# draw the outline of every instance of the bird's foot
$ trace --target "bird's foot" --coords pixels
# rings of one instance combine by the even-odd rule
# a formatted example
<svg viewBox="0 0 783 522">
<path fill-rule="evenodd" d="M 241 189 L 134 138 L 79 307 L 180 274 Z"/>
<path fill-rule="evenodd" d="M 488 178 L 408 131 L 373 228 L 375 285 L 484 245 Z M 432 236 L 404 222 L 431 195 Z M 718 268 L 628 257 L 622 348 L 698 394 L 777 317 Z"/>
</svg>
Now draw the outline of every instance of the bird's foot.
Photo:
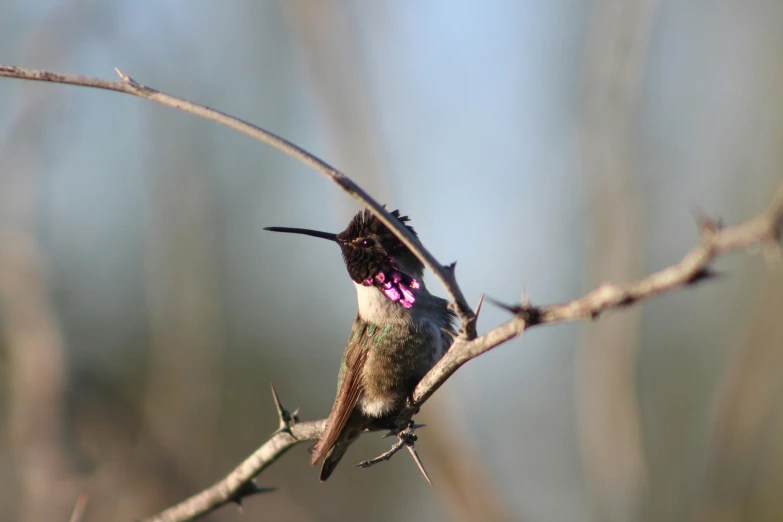
<svg viewBox="0 0 783 522">
<path fill-rule="evenodd" d="M 416 424 L 411 420 L 403 430 L 389 432 L 386 436 L 396 435 L 398 440 L 390 449 L 377 457 L 359 463 L 356 467 L 367 468 L 384 461 L 388 461 L 391 457 L 403 448 L 407 448 L 425 479 L 431 485 L 433 485 L 419 457 L 415 448 L 415 443 L 417 440 L 416 429 L 425 426 Z"/>
</svg>

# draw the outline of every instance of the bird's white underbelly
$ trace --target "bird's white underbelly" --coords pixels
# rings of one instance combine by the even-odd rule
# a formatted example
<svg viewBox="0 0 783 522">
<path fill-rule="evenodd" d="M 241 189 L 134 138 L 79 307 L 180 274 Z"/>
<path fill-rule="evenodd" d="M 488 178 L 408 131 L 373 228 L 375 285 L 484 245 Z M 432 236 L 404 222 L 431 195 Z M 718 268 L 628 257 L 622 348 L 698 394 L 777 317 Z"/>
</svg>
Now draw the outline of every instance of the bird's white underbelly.
<svg viewBox="0 0 783 522">
<path fill-rule="evenodd" d="M 363 395 L 360 400 L 360 406 L 364 414 L 371 417 L 382 417 L 391 412 L 397 402 L 397 397 L 390 397 L 382 399 L 375 399 L 371 401 L 366 398 Z"/>
</svg>

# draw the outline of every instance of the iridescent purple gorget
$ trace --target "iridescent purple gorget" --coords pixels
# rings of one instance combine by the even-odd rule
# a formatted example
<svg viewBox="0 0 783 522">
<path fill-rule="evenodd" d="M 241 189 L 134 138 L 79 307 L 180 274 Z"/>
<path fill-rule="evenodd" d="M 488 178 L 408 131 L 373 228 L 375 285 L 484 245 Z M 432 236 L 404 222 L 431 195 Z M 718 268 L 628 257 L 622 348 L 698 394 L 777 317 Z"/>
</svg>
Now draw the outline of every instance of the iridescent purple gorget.
<svg viewBox="0 0 783 522">
<path fill-rule="evenodd" d="M 389 271 L 388 275 L 382 271 L 366 279 L 362 284 L 365 286 L 375 286 L 382 290 L 386 297 L 393 302 L 397 302 L 405 308 L 410 309 L 413 305 L 415 301 L 415 295 L 413 290 L 420 288 L 419 282 L 415 279 L 394 268 Z"/>
</svg>

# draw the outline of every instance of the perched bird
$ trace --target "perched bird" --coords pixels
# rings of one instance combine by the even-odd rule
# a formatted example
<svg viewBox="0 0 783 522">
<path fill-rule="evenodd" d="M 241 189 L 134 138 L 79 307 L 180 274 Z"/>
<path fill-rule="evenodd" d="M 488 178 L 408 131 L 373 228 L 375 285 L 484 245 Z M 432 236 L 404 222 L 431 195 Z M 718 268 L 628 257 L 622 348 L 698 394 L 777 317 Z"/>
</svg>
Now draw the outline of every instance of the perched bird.
<svg viewBox="0 0 783 522">
<path fill-rule="evenodd" d="M 400 240 L 369 211 L 365 210 L 355 215 L 346 229 L 338 234 L 295 228 L 269 227 L 265 230 L 301 234 L 327 239 L 338 244 L 349 275 L 355 285 L 358 301 L 358 312 L 344 352 L 338 375 L 337 395 L 321 436 L 312 451 L 312 465 L 324 460 L 319 479 L 324 482 L 332 473 L 350 444 L 357 440 L 365 429 L 395 429 L 395 419 L 418 383 L 451 346 L 455 332 L 456 315 L 447 307 L 447 301 L 429 293 L 422 279 L 424 266 Z M 396 210 L 390 213 L 416 237 L 414 229 L 406 223 L 410 220 Z"/>
</svg>

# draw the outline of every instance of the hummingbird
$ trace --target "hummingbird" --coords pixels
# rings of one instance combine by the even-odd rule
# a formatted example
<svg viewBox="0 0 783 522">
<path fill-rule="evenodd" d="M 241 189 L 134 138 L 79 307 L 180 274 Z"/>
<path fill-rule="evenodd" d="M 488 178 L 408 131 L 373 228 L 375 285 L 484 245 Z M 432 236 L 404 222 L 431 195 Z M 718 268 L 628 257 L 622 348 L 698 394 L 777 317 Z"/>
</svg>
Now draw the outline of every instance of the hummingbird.
<svg viewBox="0 0 783 522">
<path fill-rule="evenodd" d="M 398 429 L 395 419 L 420 380 L 441 358 L 450 347 L 456 334 L 456 314 L 449 309 L 446 300 L 429 293 L 423 281 L 424 265 L 385 225 L 367 209 L 354 216 L 345 230 L 337 234 L 299 228 L 269 227 L 264 230 L 307 235 L 333 241 L 340 247 L 344 263 L 357 292 L 358 309 L 339 368 L 336 398 L 321 435 L 311 452 L 311 464 L 316 465 L 323 460 L 319 479 L 324 482 L 332 473 L 350 445 L 367 429 Z M 389 213 L 418 238 L 407 217 L 395 210 Z"/>
</svg>

